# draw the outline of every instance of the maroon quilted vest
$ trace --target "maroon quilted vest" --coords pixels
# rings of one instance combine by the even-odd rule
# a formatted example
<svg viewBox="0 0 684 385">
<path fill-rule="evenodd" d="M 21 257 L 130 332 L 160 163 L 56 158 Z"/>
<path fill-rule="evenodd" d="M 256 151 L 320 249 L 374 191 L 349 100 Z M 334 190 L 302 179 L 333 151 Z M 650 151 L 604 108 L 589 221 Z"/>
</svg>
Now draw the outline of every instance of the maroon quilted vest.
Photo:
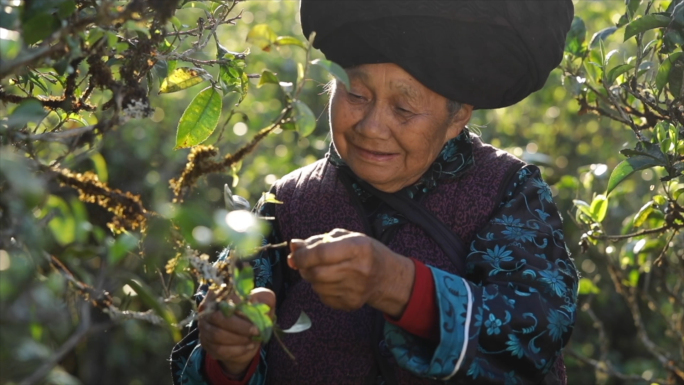
<svg viewBox="0 0 684 385">
<path fill-rule="evenodd" d="M 378 312 L 369 306 L 350 312 L 331 309 L 323 304 L 307 282 L 302 280 L 297 272 L 291 271 L 286 279 L 288 288 L 277 313 L 278 323 L 286 327 L 294 323 L 302 310 L 312 318 L 312 328 L 304 333 L 286 335 L 283 342 L 296 358 L 296 362 L 292 361 L 277 343 L 271 343 L 267 357 L 269 384 L 350 384 L 367 383 L 374 365 L 373 350 L 373 324 Z M 303 239 L 339 228 L 360 232 L 364 231 L 363 219 L 354 207 L 347 190 L 337 178 L 337 168 L 324 159 L 283 177 L 276 185 L 276 198 L 285 203 L 276 207 L 276 215 L 283 240 Z M 422 204 L 442 221 L 468 245 L 478 230 L 486 224 L 501 201 L 500 195 L 508 180 L 522 165 L 521 161 L 505 152 L 483 143 L 477 138 L 473 138 L 473 155 L 475 165 L 464 175 L 456 180 L 442 181 L 424 199 Z M 399 254 L 416 258 L 424 263 L 449 272 L 455 272 L 454 265 L 432 238 L 416 225 L 409 223 L 400 228 L 388 246 Z M 395 365 L 394 371 L 399 384 L 438 383 L 430 380 L 416 377 Z"/>
</svg>

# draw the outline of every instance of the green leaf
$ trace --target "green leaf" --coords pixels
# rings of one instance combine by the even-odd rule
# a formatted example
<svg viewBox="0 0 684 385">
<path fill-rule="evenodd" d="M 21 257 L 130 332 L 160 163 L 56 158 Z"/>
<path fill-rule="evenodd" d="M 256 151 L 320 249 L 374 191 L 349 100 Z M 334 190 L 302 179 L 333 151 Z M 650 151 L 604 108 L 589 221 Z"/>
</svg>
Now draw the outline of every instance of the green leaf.
<svg viewBox="0 0 684 385">
<path fill-rule="evenodd" d="M 182 68 L 174 68 L 170 75 L 164 79 L 160 88 L 159 93 L 170 93 L 180 91 L 201 83 L 206 80 L 210 79 L 211 77 L 205 70 L 197 68 L 180 67 Z"/>
<path fill-rule="evenodd" d="M 608 200 L 606 196 L 601 194 L 596 196 L 593 200 L 590 209 L 592 214 L 592 218 L 595 218 L 597 222 L 602 222 L 605 218 L 607 212 L 608 204 Z"/>
<path fill-rule="evenodd" d="M 675 30 L 671 30 L 666 33 L 666 34 L 664 38 L 665 41 L 672 44 L 680 46 L 684 45 L 684 36 L 679 32 Z"/>
<path fill-rule="evenodd" d="M 681 55 L 682 57 L 682 52 L 675 52 L 666 59 L 663 62 L 658 69 L 658 73 L 656 75 L 656 88 L 659 94 L 661 92 L 667 83 L 667 81 L 670 76 L 670 72 L 672 69 L 672 65 Z"/>
<path fill-rule="evenodd" d="M 272 72 L 268 70 L 264 70 L 261 75 L 260 80 L 257 86 L 257 88 L 259 88 L 266 84 L 274 84 L 278 85 L 279 84 L 279 80 L 276 75 Z"/>
<path fill-rule="evenodd" d="M 656 125 L 654 129 L 657 138 L 660 142 L 664 141 L 669 133 L 669 129 L 671 125 L 669 122 L 665 121 L 661 121 L 656 124 Z"/>
<path fill-rule="evenodd" d="M 633 226 L 635 227 L 641 227 L 648 217 L 653 211 L 654 210 L 653 206 L 654 202 L 653 201 L 649 201 L 643 206 L 635 216 L 633 222 Z"/>
<path fill-rule="evenodd" d="M 684 184 L 681 184 L 679 185 L 673 189 L 672 194 L 672 196 L 675 201 L 679 199 L 680 196 L 684 196 Z"/>
<path fill-rule="evenodd" d="M 310 317 L 306 313 L 302 311 L 300 315 L 294 325 L 289 328 L 281 331 L 284 333 L 299 333 L 307 330 L 311 328 L 312 324 Z"/>
<path fill-rule="evenodd" d="M 219 303 L 219 309 L 226 318 L 228 318 L 234 315 L 236 309 L 235 305 L 231 302 L 230 302 L 223 301 Z"/>
<path fill-rule="evenodd" d="M 253 304 L 248 302 L 243 302 L 237 305 L 237 310 L 239 311 L 256 326 L 260 333 L 258 337 L 252 339 L 266 343 L 270 340 L 273 330 L 273 322 L 269 316 L 270 307 L 268 305 L 260 303 Z"/>
<path fill-rule="evenodd" d="M 593 219 L 595 219 L 590 205 L 584 201 L 580 200 L 573 200 L 573 204 L 577 207 L 579 211 L 583 213 L 589 217 Z"/>
<path fill-rule="evenodd" d="M 195 293 L 195 287 L 194 283 L 192 279 L 188 277 L 189 278 L 179 278 L 175 284 L 176 292 L 181 296 L 188 299 L 192 298 Z"/>
<path fill-rule="evenodd" d="M 633 269 L 635 270 L 631 270 L 629 274 L 629 278 L 627 286 L 636 287 L 638 286 L 638 283 L 640 275 L 638 269 Z"/>
<path fill-rule="evenodd" d="M 268 24 L 258 24 L 253 27 L 249 32 L 246 39 L 248 43 L 249 42 L 259 47 L 266 52 L 270 51 L 270 46 L 277 40 L 278 36 Z"/>
<path fill-rule="evenodd" d="M 668 130 L 669 132 L 669 138 L 674 142 L 672 143 L 677 143 L 679 140 L 679 132 L 678 128 L 674 125 L 673 124 L 669 124 Z"/>
<path fill-rule="evenodd" d="M 295 101 L 294 115 L 296 127 L 297 132 L 303 137 L 310 135 L 316 128 L 316 120 L 314 114 L 306 104 L 299 100 Z"/>
<path fill-rule="evenodd" d="M 177 30 L 180 30 L 182 27 L 182 23 L 178 17 L 174 16 L 172 16 L 169 20 Z"/>
<path fill-rule="evenodd" d="M 672 9 L 672 18 L 678 23 L 682 25 L 684 25 L 684 6 L 680 1 L 678 5 L 676 1 L 673 1 L 668 8 L 669 12 L 669 8 L 673 5 L 675 5 L 674 9 Z"/>
<path fill-rule="evenodd" d="M 219 59 L 238 60 L 244 60 L 245 55 L 249 52 L 242 53 L 231 51 L 217 42 L 216 47 L 217 45 L 217 53 L 216 58 Z"/>
<path fill-rule="evenodd" d="M 670 93 L 676 98 L 680 98 L 682 95 L 682 87 L 684 80 L 684 61 L 680 56 L 677 60 L 672 60 L 672 68 L 668 75 L 668 85 Z"/>
<path fill-rule="evenodd" d="M 86 43 L 87 41 L 88 46 L 92 47 L 96 42 L 105 36 L 105 31 L 100 28 L 96 27 L 91 29 L 86 33 L 88 33 Z"/>
<path fill-rule="evenodd" d="M 99 180 L 104 183 L 107 183 L 108 179 L 108 174 L 107 165 L 105 160 L 103 156 L 98 152 L 94 152 L 90 157 L 92 161 L 97 175 Z"/>
<path fill-rule="evenodd" d="M 298 39 L 294 37 L 290 36 L 280 36 L 275 40 L 274 44 L 278 46 L 293 45 L 298 46 L 304 49 L 308 49 L 305 43 Z"/>
<path fill-rule="evenodd" d="M 247 301 L 251 292 L 254 288 L 254 273 L 252 267 L 248 265 L 244 265 L 241 270 L 235 267 L 233 281 L 234 279 L 234 286 L 237 292 L 240 296 L 243 301 Z"/>
<path fill-rule="evenodd" d="M 606 79 L 607 84 L 605 85 L 608 86 L 612 85 L 619 76 L 629 71 L 634 68 L 634 64 L 622 64 L 615 67 L 608 71 Z"/>
<path fill-rule="evenodd" d="M 575 16 L 572 22 L 570 30 L 567 35 L 565 45 L 565 51 L 573 54 L 577 56 L 582 56 L 585 50 L 584 47 L 584 43 L 586 39 L 586 27 L 584 21 L 579 16 Z"/>
<path fill-rule="evenodd" d="M 76 4 L 74 0 L 65 0 L 67 1 L 63 1 L 58 5 L 58 9 L 57 14 L 59 18 L 64 19 L 65 19 L 72 15 L 76 10 Z"/>
<path fill-rule="evenodd" d="M 208 87 L 200 92 L 190 103 L 183 114 L 179 122 L 176 139 L 176 145 L 175 149 L 191 147 L 201 143 L 207 139 L 214 131 L 218 123 L 222 108 L 222 100 L 218 92 L 212 87 Z"/>
<path fill-rule="evenodd" d="M 60 21 L 50 13 L 40 13 L 30 19 L 22 25 L 22 38 L 26 44 L 31 45 L 48 37 L 55 31 L 60 28 Z"/>
<path fill-rule="evenodd" d="M 175 342 L 180 340 L 180 332 L 172 325 L 176 324 L 176 319 L 172 312 L 157 301 L 147 288 L 141 285 L 137 280 L 130 279 L 125 282 L 138 296 L 144 304 L 148 306 L 165 321 L 174 338 Z"/>
<path fill-rule="evenodd" d="M 661 14 L 649 14 L 634 20 L 625 26 L 624 42 L 630 38 L 636 35 L 652 29 L 666 27 L 670 24 L 671 19 L 670 16 Z"/>
<path fill-rule="evenodd" d="M 349 78 L 345 70 L 340 66 L 332 61 L 320 59 L 316 59 L 311 62 L 311 64 L 320 67 L 324 69 L 333 76 L 339 81 L 343 83 L 347 89 L 350 89 L 350 83 Z"/>
<path fill-rule="evenodd" d="M 657 205 L 661 205 L 661 206 L 667 203 L 667 199 L 665 196 L 661 195 L 655 195 L 654 197 L 653 195 L 653 200 Z"/>
<path fill-rule="evenodd" d="M 660 147 L 656 144 L 644 141 L 639 141 L 634 149 L 625 149 L 620 151 L 621 154 L 628 156 L 636 156 L 640 155 L 650 157 L 660 162 L 659 166 L 660 165 L 664 166 L 668 164 L 668 159 L 666 155 L 661 151 Z"/>
<path fill-rule="evenodd" d="M 638 8 L 641 3 L 641 0 L 626 0 L 628 17 L 633 18 Z"/>
<path fill-rule="evenodd" d="M 48 222 L 48 226 L 58 244 L 62 246 L 65 246 L 74 242 L 76 234 L 76 222 L 69 206 L 63 199 L 55 195 L 50 195 L 47 202 L 46 207 L 50 210 L 56 210 L 59 214 L 54 217 Z"/>
<path fill-rule="evenodd" d="M 618 164 L 611 174 L 608 183 L 606 192 L 606 196 L 610 194 L 619 184 L 632 174 L 637 171 L 661 165 L 661 162 L 649 156 L 637 155 L 638 156 L 633 156 Z"/>
<path fill-rule="evenodd" d="M 249 80 L 247 76 L 244 72 L 244 60 L 234 60 L 227 64 L 221 65 L 219 73 L 219 78 L 222 91 L 226 95 L 229 93 L 234 91 L 240 93 L 240 97 L 238 104 L 241 102 L 247 93 L 247 87 L 249 83 Z"/>
<path fill-rule="evenodd" d="M 43 119 L 47 114 L 41 103 L 37 100 L 32 98 L 23 101 L 14 109 L 7 122 L 8 127 L 16 129 L 20 129 L 26 126 L 30 122 L 37 122 Z"/>
<path fill-rule="evenodd" d="M 276 195 L 272 193 L 264 192 L 262 193 L 262 197 L 261 199 L 262 203 L 264 203 L 283 204 L 284 203 L 276 199 Z"/>
<path fill-rule="evenodd" d="M 108 258 L 109 262 L 113 265 L 117 263 L 123 259 L 131 250 L 135 249 L 138 245 L 138 241 L 137 237 L 129 233 L 123 233 L 118 237 L 109 249 Z"/>
<path fill-rule="evenodd" d="M 604 41 L 617 30 L 617 27 L 613 26 L 600 30 L 593 35 L 589 46 L 593 49 L 593 48 L 597 48 L 599 46 L 599 42 Z"/>
<path fill-rule="evenodd" d="M 596 294 L 600 293 L 600 289 L 595 285 L 593 281 L 587 278 L 581 278 L 579 282 L 579 293 L 580 295 L 591 294 Z"/>
</svg>

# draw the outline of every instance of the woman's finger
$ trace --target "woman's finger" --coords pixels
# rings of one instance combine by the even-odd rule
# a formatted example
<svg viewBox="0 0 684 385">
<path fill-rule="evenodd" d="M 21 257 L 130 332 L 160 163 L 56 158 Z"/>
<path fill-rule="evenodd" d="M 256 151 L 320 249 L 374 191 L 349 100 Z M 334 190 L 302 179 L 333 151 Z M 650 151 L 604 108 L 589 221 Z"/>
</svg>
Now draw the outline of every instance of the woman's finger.
<svg viewBox="0 0 684 385">
<path fill-rule="evenodd" d="M 215 327 L 222 329 L 228 332 L 234 333 L 241 336 L 251 337 L 259 334 L 257 328 L 248 320 L 238 315 L 234 315 L 230 317 L 226 317 L 220 312 L 214 312 L 211 316 L 207 317 L 206 321 Z"/>
<path fill-rule="evenodd" d="M 232 346 L 215 344 L 211 342 L 201 344 L 202 348 L 206 350 L 212 357 L 218 360 L 231 361 L 248 361 L 252 359 L 259 345 L 256 343 L 251 343 L 247 345 L 237 346 Z"/>
<path fill-rule="evenodd" d="M 333 265 L 354 257 L 355 253 L 351 249 L 355 247 L 355 243 L 352 239 L 338 242 L 320 242 L 313 246 L 302 247 L 298 249 L 287 258 L 292 259 L 292 263 L 299 269 L 306 269 L 321 265 Z"/>
<path fill-rule="evenodd" d="M 342 281 L 345 279 L 344 268 L 344 264 L 348 263 L 348 261 L 343 261 L 338 264 L 332 265 L 324 265 L 316 266 L 306 269 L 300 269 L 301 276 L 307 281 L 311 283 L 337 283 Z"/>
<path fill-rule="evenodd" d="M 208 303 L 214 302 L 216 297 L 215 293 L 211 290 L 209 290 L 204 298 L 200 304 L 198 308 L 198 312 L 202 312 L 206 306 L 207 302 Z"/>
<path fill-rule="evenodd" d="M 247 345 L 252 342 L 250 337 L 226 331 L 226 330 L 206 322 L 201 323 L 199 328 L 200 334 L 200 339 L 204 341 L 210 341 L 213 343 L 220 345 Z"/>
</svg>

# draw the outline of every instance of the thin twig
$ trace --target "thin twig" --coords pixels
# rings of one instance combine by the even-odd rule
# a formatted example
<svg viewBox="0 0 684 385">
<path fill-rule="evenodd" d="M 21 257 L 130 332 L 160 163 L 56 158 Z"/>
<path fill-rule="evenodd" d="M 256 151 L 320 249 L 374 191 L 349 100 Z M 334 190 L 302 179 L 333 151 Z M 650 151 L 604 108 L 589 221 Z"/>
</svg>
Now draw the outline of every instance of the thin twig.
<svg viewBox="0 0 684 385">
<path fill-rule="evenodd" d="M 61 345 L 59 349 L 32 374 L 20 382 L 19 385 L 32 385 L 37 383 L 45 377 L 64 357 L 64 356 L 70 352 L 90 333 L 111 327 L 111 324 L 107 323 L 95 327 L 91 326 L 90 312 L 90 308 L 87 302 L 83 302 L 81 306 L 81 322 L 75 333 L 71 335 L 67 341 Z"/>
<path fill-rule="evenodd" d="M 66 139 L 70 139 L 84 134 L 92 131 L 99 125 L 95 125 L 85 126 L 72 129 L 64 131 L 56 132 L 50 132 L 34 135 L 27 136 L 29 140 L 50 141 L 62 141 Z"/>
<path fill-rule="evenodd" d="M 650 354 L 659 361 L 664 368 L 684 381 L 684 371 L 675 364 L 676 361 L 665 352 L 656 344 L 650 339 L 641 316 L 641 311 L 635 295 L 636 288 L 627 288 L 622 283 L 622 277 L 619 271 L 612 264 L 608 264 L 608 269 L 611 279 L 615 286 L 616 290 L 626 301 L 633 318 L 637 331 L 637 336 Z"/>
<path fill-rule="evenodd" d="M 609 240 L 614 241 L 636 237 L 650 234 L 659 233 L 665 231 L 669 229 L 678 229 L 684 226 L 680 226 L 672 225 L 674 226 L 664 225 L 664 226 L 652 229 L 648 229 L 633 233 L 622 235 L 603 235 L 595 236 L 597 235 L 588 234 L 588 236 L 594 239 L 603 240 Z"/>
<path fill-rule="evenodd" d="M 637 375 L 630 375 L 622 373 L 616 369 L 608 362 L 595 360 L 584 356 L 573 349 L 567 349 L 563 352 L 569 355 L 588 365 L 592 366 L 596 370 L 625 381 L 630 381 L 647 382 L 645 379 Z M 662 383 L 666 383 L 666 380 L 657 379 L 653 380 L 649 380 L 648 382 Z"/>
</svg>

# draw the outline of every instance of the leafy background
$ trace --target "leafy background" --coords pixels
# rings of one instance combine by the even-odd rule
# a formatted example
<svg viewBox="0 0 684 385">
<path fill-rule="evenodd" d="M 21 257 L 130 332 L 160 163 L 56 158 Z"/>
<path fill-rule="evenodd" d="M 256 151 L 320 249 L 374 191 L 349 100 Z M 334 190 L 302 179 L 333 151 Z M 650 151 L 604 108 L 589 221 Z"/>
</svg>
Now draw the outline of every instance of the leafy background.
<svg viewBox="0 0 684 385">
<path fill-rule="evenodd" d="M 86 306 L 64 274 L 41 259 L 43 251 L 58 257 L 79 280 L 109 292 L 120 309 L 143 312 L 160 303 L 177 321 L 185 317 L 193 307 L 188 299 L 198 285 L 182 261 L 166 269 L 179 251 L 166 222 L 151 220 L 145 238 L 137 230 L 114 234 L 107 225 L 112 215 L 100 206 L 79 200 L 77 192 L 36 171 L 13 149 L 12 118 L 20 119 L 23 112 L 4 99 L 0 106 L 2 151 L 0 167 L 2 228 L 0 243 L 0 383 L 18 383 L 56 355 L 69 338 L 78 334 L 80 343 L 61 356 L 44 381 L 50 384 L 153 384 L 170 382 L 168 355 L 180 333 L 174 327 L 154 325 L 140 320 L 113 320 L 99 309 Z M 571 74 L 578 57 L 616 50 L 608 64 L 611 68 L 626 63 L 638 48 L 632 40 L 623 43 L 625 23 L 642 15 L 646 8 L 665 11 L 678 3 L 666 2 L 576 1 L 576 14 L 584 21 L 574 23 L 564 67 L 553 72 L 544 88 L 512 108 L 475 112 L 471 126 L 488 142 L 541 167 L 564 219 L 566 241 L 583 276 L 577 325 L 565 357 L 571 384 L 641 382 L 682 383 L 644 345 L 627 302 L 610 276 L 612 264 L 628 274 L 624 287 L 642 287 L 650 270 L 645 268 L 668 244 L 672 270 L 666 281 L 680 291 L 684 275 L 681 232 L 666 242 L 658 234 L 615 243 L 586 236 L 600 227 L 602 234 L 618 234 L 634 225 L 634 215 L 663 188 L 658 179 L 665 176 L 662 168 L 646 168 L 629 177 L 605 200 L 595 198 L 606 190 L 611 171 L 626 158 L 618 150 L 635 147 L 635 133 L 627 125 L 594 113 L 577 101 L 588 92 L 579 80 L 587 75 Z M 329 144 L 325 89 L 330 77 L 325 68 L 311 65 L 298 97 L 316 116 L 315 130 L 307 137 L 288 126 L 278 128 L 236 167 L 200 178 L 181 204 L 174 201 L 168 181 L 179 177 L 192 149 L 176 149 L 176 126 L 186 108 L 208 82 L 173 93 L 156 94 L 163 77 L 151 86 L 149 116 L 120 123 L 71 158 L 62 156 L 74 150 L 58 142 L 35 143 L 43 165 L 58 160 L 76 172 L 92 171 L 110 187 L 138 195 L 146 207 L 173 221 L 185 245 L 213 259 L 229 241 L 215 219 L 224 207 L 223 184 L 254 204 L 276 179 L 325 155 Z M 248 51 L 244 74 L 276 73 L 279 81 L 297 84 L 308 53 L 297 45 L 270 45 L 266 51 L 258 47 L 264 42 L 246 38 L 255 26 L 266 24 L 278 36 L 293 36 L 305 43 L 299 27 L 296 1 L 250 1 L 238 4 L 234 14 L 242 14 L 234 25 L 222 25 L 215 31 L 222 47 L 237 54 Z M 275 84 L 260 85 L 256 76 L 247 80 L 249 89 L 242 103 L 232 111 L 233 99 L 224 99 L 218 126 L 204 144 L 214 144 L 222 155 L 234 152 L 278 118 L 288 103 L 284 88 Z M 657 301 L 639 303 L 649 338 L 682 369 L 682 301 L 654 291 Z M 193 27 L 217 2 L 187 2 L 168 23 Z M 25 21 L 21 38 L 28 44 L 48 38 L 42 30 L 51 19 Z M 2 0 L 1 32 L 10 30 L 8 20 L 22 7 L 39 6 L 41 2 Z M 6 32 L 0 36 L 0 55 L 6 64 L 26 49 Z M 76 128 L 96 123 L 100 112 L 81 111 L 65 128 Z M 581 216 L 577 199 L 602 212 L 600 220 Z M 212 43 L 192 56 L 200 60 L 215 60 L 218 48 Z M 647 228 L 661 227 L 664 216 L 649 212 L 643 221 Z M 620 29 L 591 45 L 593 33 L 622 23 Z M 643 30 L 643 39 L 663 41 L 664 29 Z M 34 95 L 57 95 L 57 87 L 44 82 L 46 90 L 34 88 Z M 1 79 L 5 91 L 19 93 L 8 76 Z M 112 95 L 94 93 L 91 101 L 96 107 Z M 640 82 L 653 82 L 661 60 L 654 58 L 650 78 Z M 214 79 L 221 77 L 217 66 L 204 67 Z M 92 326 L 84 332 L 78 327 L 86 317 Z M 681 42 L 673 41 L 673 52 L 681 52 Z M 323 58 L 315 50 L 308 59 Z M 46 120 L 59 121 L 56 111 Z M 588 84 L 603 85 L 590 76 Z M 615 81 L 627 83 L 627 73 Z M 126 25 L 128 31 L 145 27 Z M 16 241 L 30 246 L 16 248 Z"/>
</svg>

